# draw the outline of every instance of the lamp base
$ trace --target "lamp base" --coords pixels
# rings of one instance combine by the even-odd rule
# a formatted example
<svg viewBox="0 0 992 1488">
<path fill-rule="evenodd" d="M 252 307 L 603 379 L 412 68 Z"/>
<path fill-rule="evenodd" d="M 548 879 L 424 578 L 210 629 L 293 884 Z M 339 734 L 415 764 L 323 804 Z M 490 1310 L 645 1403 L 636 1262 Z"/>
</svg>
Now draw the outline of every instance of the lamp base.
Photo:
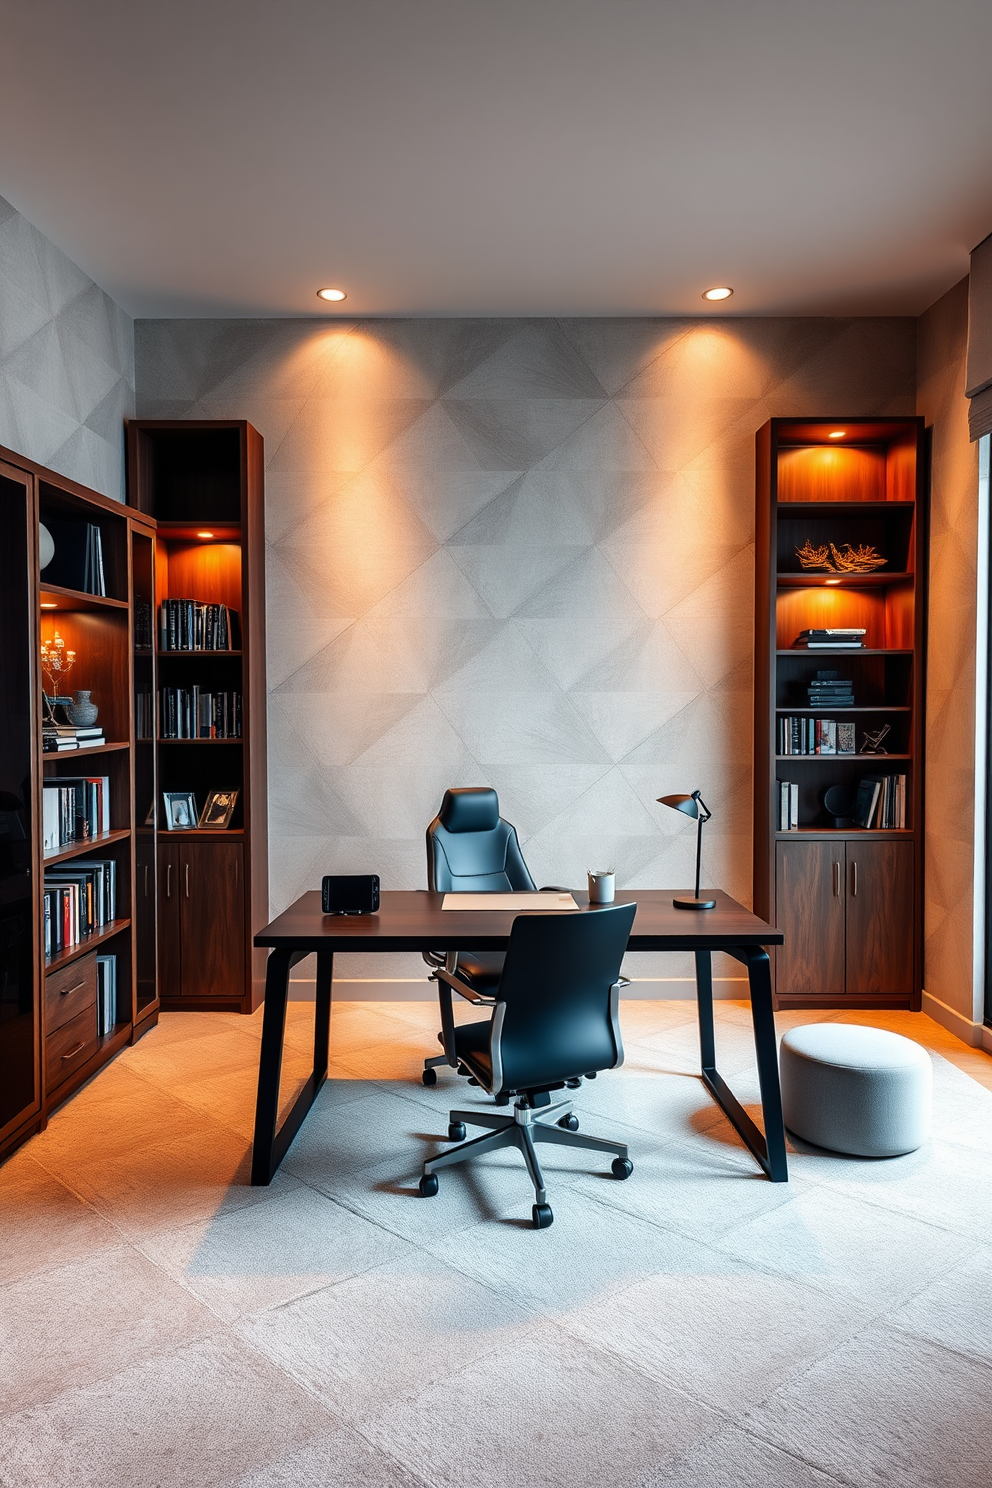
<svg viewBox="0 0 992 1488">
<path fill-rule="evenodd" d="M 679 898 L 673 898 L 673 904 L 676 908 L 688 910 L 707 910 L 715 908 L 716 901 L 712 899 L 692 898 L 685 899 Z"/>
</svg>

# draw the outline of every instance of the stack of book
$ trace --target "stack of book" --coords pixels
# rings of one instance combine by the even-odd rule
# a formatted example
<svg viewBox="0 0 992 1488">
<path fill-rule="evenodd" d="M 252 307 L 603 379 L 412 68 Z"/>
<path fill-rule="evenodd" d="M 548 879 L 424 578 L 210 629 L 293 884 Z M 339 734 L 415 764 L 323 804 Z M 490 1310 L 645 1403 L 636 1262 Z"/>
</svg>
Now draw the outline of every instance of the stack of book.
<svg viewBox="0 0 992 1488">
<path fill-rule="evenodd" d="M 778 781 L 779 796 L 778 807 L 778 831 L 798 830 L 798 796 L 799 788 L 796 782 Z"/>
<path fill-rule="evenodd" d="M 106 589 L 101 530 L 97 524 L 83 522 L 77 519 L 65 519 L 46 514 L 43 519 L 54 543 L 55 551 L 42 577 L 42 586 L 47 583 L 106 597 Z"/>
<path fill-rule="evenodd" d="M 160 702 L 160 735 L 163 740 L 178 739 L 225 739 L 242 738 L 241 694 L 237 692 L 210 692 L 194 686 L 187 688 L 162 688 Z"/>
<path fill-rule="evenodd" d="M 240 649 L 241 643 L 239 613 L 222 604 L 201 603 L 191 599 L 175 598 L 163 601 L 159 608 L 159 647 L 161 651 L 227 651 Z"/>
<path fill-rule="evenodd" d="M 906 776 L 901 774 L 864 778 L 859 782 L 857 798 L 853 818 L 858 825 L 864 828 L 885 829 L 906 829 Z"/>
<path fill-rule="evenodd" d="M 814 678 L 808 685 L 808 695 L 810 706 L 834 709 L 854 706 L 853 680 L 846 678 L 840 678 L 835 670 L 818 670 Z"/>
<path fill-rule="evenodd" d="M 779 719 L 778 753 L 783 756 L 796 755 L 816 755 L 855 754 L 855 729 L 852 723 L 839 723 L 833 719 L 802 716 L 792 716 Z"/>
<path fill-rule="evenodd" d="M 804 629 L 793 643 L 795 647 L 814 649 L 863 649 L 866 632 L 865 628 L 828 628 L 824 629 Z"/>
<path fill-rule="evenodd" d="M 110 777 L 63 777 L 44 783 L 42 794 L 43 851 L 54 852 L 74 843 L 91 839 L 110 831 Z"/>
<path fill-rule="evenodd" d="M 103 745 L 106 741 L 102 726 L 78 727 L 44 722 L 42 730 L 42 751 L 48 753 L 69 751 L 79 748 L 88 748 Z"/>
<path fill-rule="evenodd" d="M 112 1032 L 116 1022 L 117 968 L 117 957 L 113 954 L 96 956 L 97 984 L 97 1006 L 98 1036 L 103 1037 Z"/>
<path fill-rule="evenodd" d="M 43 902 L 45 955 L 50 957 L 79 943 L 88 935 L 112 923 L 115 917 L 116 893 L 116 863 L 112 860 L 88 859 L 46 870 L 44 879 Z"/>
</svg>

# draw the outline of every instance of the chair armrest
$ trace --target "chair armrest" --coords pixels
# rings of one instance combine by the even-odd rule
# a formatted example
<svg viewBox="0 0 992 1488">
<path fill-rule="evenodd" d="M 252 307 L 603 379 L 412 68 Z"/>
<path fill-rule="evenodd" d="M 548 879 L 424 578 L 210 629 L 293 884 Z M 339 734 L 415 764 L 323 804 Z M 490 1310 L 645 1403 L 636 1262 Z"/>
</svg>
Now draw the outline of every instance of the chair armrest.
<svg viewBox="0 0 992 1488">
<path fill-rule="evenodd" d="M 466 1000 L 476 1005 L 494 1006 L 496 999 L 482 995 L 464 981 L 441 967 L 436 969 L 430 979 L 442 981 Z"/>
</svg>

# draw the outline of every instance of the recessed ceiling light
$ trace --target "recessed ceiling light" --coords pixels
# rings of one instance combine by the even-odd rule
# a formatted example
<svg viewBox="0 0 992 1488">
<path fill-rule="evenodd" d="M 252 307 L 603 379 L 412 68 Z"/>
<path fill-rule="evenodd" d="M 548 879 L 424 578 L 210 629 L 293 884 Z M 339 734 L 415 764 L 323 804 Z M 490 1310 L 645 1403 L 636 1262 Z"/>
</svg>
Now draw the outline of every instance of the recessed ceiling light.
<svg viewBox="0 0 992 1488">
<path fill-rule="evenodd" d="M 720 301 L 728 299 L 735 292 L 729 287 L 724 286 L 710 288 L 704 292 L 702 297 L 708 301 Z"/>
<path fill-rule="evenodd" d="M 210 539 L 214 537 L 214 532 L 203 530 L 196 533 L 196 537 L 203 539 Z"/>
<path fill-rule="evenodd" d="M 828 437 L 831 439 L 840 439 L 846 436 L 846 430 L 837 430 L 830 432 Z"/>
<path fill-rule="evenodd" d="M 346 293 L 342 290 L 334 288 L 322 288 L 317 291 L 317 296 L 325 301 L 338 302 L 345 300 L 347 297 Z"/>
</svg>

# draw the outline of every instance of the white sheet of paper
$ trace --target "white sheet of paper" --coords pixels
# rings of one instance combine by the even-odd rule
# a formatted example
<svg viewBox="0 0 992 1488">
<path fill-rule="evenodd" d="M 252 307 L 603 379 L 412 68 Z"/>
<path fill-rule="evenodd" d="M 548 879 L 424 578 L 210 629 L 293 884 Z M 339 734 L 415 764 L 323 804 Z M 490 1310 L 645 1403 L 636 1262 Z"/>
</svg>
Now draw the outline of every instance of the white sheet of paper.
<svg viewBox="0 0 992 1488">
<path fill-rule="evenodd" d="M 442 910 L 546 911 L 555 910 L 577 910 L 578 906 L 571 893 L 532 891 L 503 893 L 479 892 L 445 893 Z"/>
</svg>

